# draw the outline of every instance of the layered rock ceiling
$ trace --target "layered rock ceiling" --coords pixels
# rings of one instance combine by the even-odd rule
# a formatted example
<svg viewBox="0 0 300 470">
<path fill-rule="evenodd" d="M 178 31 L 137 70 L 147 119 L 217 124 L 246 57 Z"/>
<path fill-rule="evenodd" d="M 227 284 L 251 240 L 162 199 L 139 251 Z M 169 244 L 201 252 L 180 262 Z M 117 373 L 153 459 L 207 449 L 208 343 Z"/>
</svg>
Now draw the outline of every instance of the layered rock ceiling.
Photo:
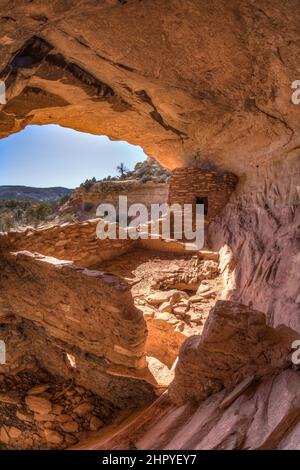
<svg viewBox="0 0 300 470">
<path fill-rule="evenodd" d="M 0 0 L 0 77 L 7 85 L 7 104 L 0 106 L 0 137 L 5 137 L 29 125 L 52 123 L 141 145 L 148 154 L 170 169 L 187 168 L 213 170 L 216 182 L 226 171 L 238 176 L 238 185 L 206 227 L 207 251 L 186 254 L 177 243 L 164 244 L 159 240 L 99 242 L 95 237 L 95 221 L 1 235 L 0 244 L 1 331 L 6 335 L 12 364 L 22 368 L 22 359 L 37 361 L 53 376 L 60 375 L 81 385 L 72 395 L 80 402 L 92 392 L 120 410 L 135 404 L 144 406 L 163 390 L 169 389 L 152 405 L 112 432 L 106 430 L 80 446 L 87 448 L 235 448 L 294 448 L 299 446 L 299 372 L 291 369 L 291 343 L 300 333 L 300 158 L 299 107 L 291 102 L 292 82 L 300 78 L 300 5 L 298 0 L 212 0 L 102 0 L 12 1 Z M 53 385 L 39 397 L 50 400 L 43 439 L 51 434 L 48 446 L 66 447 L 72 443 L 65 436 L 57 443 L 57 409 L 63 385 Z M 87 413 L 86 421 L 77 419 L 73 404 L 65 397 L 72 420 L 82 431 L 94 417 Z M 16 432 L 9 423 L 0 429 L 0 441 L 9 447 Z M 23 413 L 31 411 L 30 383 L 20 399 Z M 62 353 L 71 354 L 79 369 L 70 372 Z M 0 389 L 5 392 L 19 372 L 10 367 L 8 379 Z M 171 366 L 183 342 L 175 371 Z M 30 443 L 29 448 L 45 445 L 44 440 Z M 34 413 L 35 427 L 41 420 L 39 411 Z M 34 344 L 31 355 L 25 354 L 30 344 Z M 153 259 L 142 251 L 152 249 Z M 5 402 L 5 406 L 17 406 L 15 402 Z M 144 290 L 149 283 L 155 292 Z M 162 382 L 155 381 L 162 370 Z"/>
<path fill-rule="evenodd" d="M 215 1 L 208 4 L 206 0 L 154 0 L 128 0 L 74 1 L 70 0 L 40 1 L 2 1 L 0 23 L 0 61 L 1 79 L 6 81 L 8 92 L 8 104 L 1 109 L 0 135 L 4 137 L 30 124 L 56 123 L 82 131 L 105 135 L 138 144 L 168 168 L 198 164 L 225 169 L 240 175 L 251 165 L 259 164 L 277 155 L 286 157 L 298 145 L 299 113 L 297 106 L 291 105 L 291 83 L 297 79 L 300 63 L 299 28 L 300 10 L 298 1 L 264 0 L 258 3 L 250 0 Z"/>
</svg>

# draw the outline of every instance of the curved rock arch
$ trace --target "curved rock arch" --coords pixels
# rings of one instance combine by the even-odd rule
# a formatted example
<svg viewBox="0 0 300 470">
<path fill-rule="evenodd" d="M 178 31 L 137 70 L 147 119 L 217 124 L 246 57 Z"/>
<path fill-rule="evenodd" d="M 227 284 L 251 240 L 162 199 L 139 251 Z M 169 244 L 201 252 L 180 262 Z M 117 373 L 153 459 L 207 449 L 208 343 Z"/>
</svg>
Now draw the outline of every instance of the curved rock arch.
<svg viewBox="0 0 300 470">
<path fill-rule="evenodd" d="M 297 0 L 286 2 L 264 0 L 259 6 L 249 0 L 227 2 L 220 0 L 208 5 L 205 0 L 182 2 L 177 0 L 153 1 L 127 0 L 85 1 L 17 2 L 5 2 L 1 9 L 0 28 L 1 53 L 0 58 L 1 79 L 6 82 L 8 103 L 1 107 L 0 137 L 6 136 L 30 124 L 55 123 L 82 131 L 105 135 L 142 146 L 148 154 L 155 157 L 168 168 L 195 165 L 220 168 L 240 175 L 251 165 L 286 154 L 297 145 L 299 130 L 297 106 L 291 104 L 291 83 L 296 79 L 299 68 L 299 31 L 300 9 Z"/>
</svg>

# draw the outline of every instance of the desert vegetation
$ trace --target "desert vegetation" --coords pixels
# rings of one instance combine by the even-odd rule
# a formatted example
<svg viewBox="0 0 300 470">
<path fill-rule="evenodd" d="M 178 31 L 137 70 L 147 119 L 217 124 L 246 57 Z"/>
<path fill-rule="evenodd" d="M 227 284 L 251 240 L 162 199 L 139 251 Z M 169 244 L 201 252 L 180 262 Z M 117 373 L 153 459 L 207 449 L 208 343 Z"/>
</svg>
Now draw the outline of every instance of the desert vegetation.
<svg viewBox="0 0 300 470">
<path fill-rule="evenodd" d="M 0 200 L 0 231 L 4 232 L 9 230 L 27 226 L 32 226 L 36 228 L 41 225 L 57 221 L 57 219 L 60 207 L 67 202 L 69 196 L 64 196 L 61 200 L 53 202 L 43 201 L 21 201 L 13 199 L 11 200 Z M 65 215 L 61 221 L 72 221 L 72 215 L 68 214 L 68 220 L 65 220 Z"/>
</svg>

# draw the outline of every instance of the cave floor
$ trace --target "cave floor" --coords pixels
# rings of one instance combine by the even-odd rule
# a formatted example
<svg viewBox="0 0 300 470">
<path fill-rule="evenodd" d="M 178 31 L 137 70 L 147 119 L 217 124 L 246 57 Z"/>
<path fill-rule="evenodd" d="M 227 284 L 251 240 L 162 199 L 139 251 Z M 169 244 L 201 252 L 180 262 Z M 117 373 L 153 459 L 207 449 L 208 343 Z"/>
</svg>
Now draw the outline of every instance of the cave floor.
<svg viewBox="0 0 300 470">
<path fill-rule="evenodd" d="M 158 252 L 140 248 L 111 260 L 97 264 L 94 268 L 112 273 L 122 278 L 130 284 L 135 304 L 144 313 L 145 317 L 154 316 L 173 325 L 174 330 L 182 333 L 185 337 L 201 333 L 210 310 L 220 296 L 223 289 L 223 281 L 218 268 L 218 263 L 211 260 L 197 261 L 197 256 L 190 254 L 184 254 L 168 252 Z M 167 302 L 158 302 L 154 306 L 150 295 L 156 292 L 167 292 L 174 289 L 186 294 L 183 298 L 173 304 L 172 308 L 168 308 Z"/>
<path fill-rule="evenodd" d="M 146 353 L 149 369 L 153 373 L 162 392 L 166 389 L 173 376 L 173 366 L 176 361 L 180 347 L 188 336 L 201 333 L 209 312 L 221 294 L 223 284 L 216 258 L 184 253 L 160 252 L 139 248 L 111 260 L 99 263 L 89 268 L 116 274 L 129 284 L 136 307 L 141 310 L 147 323 L 148 333 L 146 345 Z M 37 362 L 36 366 L 29 365 L 20 371 L 13 374 L 0 374 L 0 449 L 62 449 L 69 448 L 124 419 L 124 413 L 109 402 L 81 386 L 75 385 L 76 369 L 74 373 L 74 380 L 67 380 L 52 375 L 40 367 Z M 128 416 L 136 411 L 134 407 L 127 411 Z"/>
<path fill-rule="evenodd" d="M 53 376 L 46 371 L 38 367 L 34 369 L 28 369 L 13 375 L 0 374 L 0 449 L 63 449 L 74 445 L 84 438 L 112 423 L 122 412 L 106 400 L 95 395 L 90 391 L 80 386 L 75 385 L 72 380 L 66 381 L 60 378 Z"/>
</svg>

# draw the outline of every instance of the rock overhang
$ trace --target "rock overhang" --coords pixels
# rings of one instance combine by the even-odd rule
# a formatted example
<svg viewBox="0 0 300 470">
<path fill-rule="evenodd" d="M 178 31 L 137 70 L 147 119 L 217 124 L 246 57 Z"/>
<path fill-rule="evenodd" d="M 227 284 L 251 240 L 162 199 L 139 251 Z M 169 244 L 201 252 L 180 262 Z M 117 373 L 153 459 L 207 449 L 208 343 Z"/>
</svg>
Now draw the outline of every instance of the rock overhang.
<svg viewBox="0 0 300 470">
<path fill-rule="evenodd" d="M 127 2 L 107 1 L 100 3 L 54 2 L 24 3 L 19 1 L 5 4 L 0 18 L 2 45 L 0 64 L 2 80 L 7 80 L 7 104 L 1 107 L 0 137 L 20 130 L 29 124 L 55 123 L 82 131 L 105 135 L 139 145 L 170 169 L 182 166 L 198 166 L 231 171 L 239 175 L 246 172 L 247 168 L 273 158 L 283 158 L 296 146 L 299 139 L 298 109 L 291 101 L 291 83 L 296 80 L 299 67 L 299 30 L 300 9 L 297 2 L 292 2 L 292 6 L 279 1 L 271 2 L 265 1 L 259 7 L 249 0 L 209 5 L 204 1 L 191 1 L 185 6 L 173 0 L 162 2 L 140 2 L 133 0 Z"/>
</svg>

